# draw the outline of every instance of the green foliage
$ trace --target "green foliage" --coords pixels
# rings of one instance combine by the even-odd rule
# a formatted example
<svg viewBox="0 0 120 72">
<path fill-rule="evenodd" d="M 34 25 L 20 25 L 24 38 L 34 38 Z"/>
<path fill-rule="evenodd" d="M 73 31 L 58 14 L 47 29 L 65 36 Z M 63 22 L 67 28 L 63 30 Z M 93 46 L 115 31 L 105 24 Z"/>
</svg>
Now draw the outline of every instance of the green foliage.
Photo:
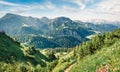
<svg viewBox="0 0 120 72">
<path fill-rule="evenodd" d="M 88 41 L 83 43 L 79 46 L 77 46 L 74 48 L 58 48 L 42 50 L 32 47 L 33 46 L 29 47 L 22 48 L 19 43 L 8 36 L 3 32 L 0 32 L 0 71 L 5 72 L 62 72 L 71 65 L 75 63 L 75 65 L 71 70 L 71 72 L 94 72 L 97 70 L 101 70 L 106 67 L 107 71 L 114 72 L 118 72 L 120 69 L 120 60 L 119 62 L 120 56 L 120 51 L 119 53 L 120 47 L 120 29 L 104 34 L 96 35 L 96 37 L 92 38 L 91 41 Z M 64 41 L 64 37 L 62 37 L 63 39 Z M 72 41 L 74 40 L 70 38 Z M 35 40 L 37 40 L 36 38 Z"/>
<path fill-rule="evenodd" d="M 49 50 L 49 52 L 45 54 L 49 57 L 50 60 L 55 60 L 56 58 L 52 50 Z"/>
<path fill-rule="evenodd" d="M 64 47 L 70 48 L 71 47 L 75 47 L 75 46 L 80 44 L 81 42 L 82 41 L 76 38 L 77 37 L 69 36 L 57 36 L 52 38 L 48 38 L 40 36 L 35 36 L 31 37 L 27 37 L 27 39 L 23 41 L 27 41 L 26 45 L 27 44 L 29 47 L 30 45 L 35 47 L 38 48 L 44 49 L 47 48 L 51 48 Z"/>
<path fill-rule="evenodd" d="M 80 47 L 80 48 L 77 53 L 81 54 L 79 55 L 81 59 L 82 58 L 85 57 L 87 55 L 91 54 L 91 55 L 95 53 L 96 51 L 101 49 L 102 47 L 106 46 L 110 46 L 116 42 L 114 41 L 118 41 L 120 39 L 119 36 L 119 28 L 118 30 L 104 34 L 97 35 L 89 41 L 87 42 L 82 43 L 79 47 Z"/>
<path fill-rule="evenodd" d="M 5 72 L 5 71 L 8 72 L 30 72 L 37 71 L 39 72 L 40 69 L 40 72 L 46 72 L 44 71 L 48 72 L 44 69 L 47 69 L 48 65 L 49 65 L 48 62 L 51 63 L 51 64 L 48 69 L 53 69 L 57 63 L 57 61 L 53 61 L 52 59 L 46 56 L 41 53 L 40 53 L 39 49 L 32 47 L 30 47 L 22 48 L 19 43 L 15 41 L 4 33 L 2 32 L 0 32 L 0 71 Z M 54 56 L 55 57 L 54 54 L 50 54 L 50 57 Z M 53 59 L 55 60 L 55 58 Z"/>
<path fill-rule="evenodd" d="M 60 36 L 53 38 L 52 41 L 59 45 L 61 47 L 68 47 L 66 48 L 75 47 L 77 44 L 78 46 L 81 42 L 81 41 L 74 37 L 70 36 Z"/>
<path fill-rule="evenodd" d="M 21 49 L 21 47 L 18 42 L 15 41 L 4 33 L 0 33 L 0 61 L 11 62 L 15 60 L 19 60 L 20 59 L 21 61 L 24 57 L 23 53 Z"/>
<path fill-rule="evenodd" d="M 120 51 L 120 42 L 118 41 L 116 42 L 114 42 L 116 43 L 109 47 L 104 47 L 99 51 L 98 51 L 94 54 L 92 55 L 88 55 L 81 60 L 79 60 L 71 70 L 70 72 L 84 72 L 82 71 L 87 72 L 91 71 L 89 72 L 95 72 L 97 70 L 102 70 L 103 67 L 106 67 L 108 72 L 119 72 L 120 68 L 120 64 L 119 66 L 120 62 L 119 60 L 120 58 L 119 54 L 120 55 L 119 49 Z"/>
<path fill-rule="evenodd" d="M 32 37 L 29 43 L 28 44 L 28 45 L 32 45 L 36 47 L 37 48 L 54 48 L 59 46 L 59 45 L 53 42 L 47 38 L 39 36 L 36 36 Z"/>
<path fill-rule="evenodd" d="M 120 62 L 118 60 L 120 59 L 119 55 L 120 55 L 119 51 L 120 49 L 120 29 L 118 29 L 112 32 L 110 32 L 106 34 L 98 35 L 95 37 L 90 41 L 84 43 L 80 46 L 78 47 L 81 48 L 77 51 L 76 52 L 78 56 L 78 60 L 74 67 L 72 68 L 70 72 L 94 72 L 98 70 L 102 70 L 103 68 L 107 68 L 107 71 L 110 72 L 118 72 L 120 70 L 119 66 Z"/>
</svg>

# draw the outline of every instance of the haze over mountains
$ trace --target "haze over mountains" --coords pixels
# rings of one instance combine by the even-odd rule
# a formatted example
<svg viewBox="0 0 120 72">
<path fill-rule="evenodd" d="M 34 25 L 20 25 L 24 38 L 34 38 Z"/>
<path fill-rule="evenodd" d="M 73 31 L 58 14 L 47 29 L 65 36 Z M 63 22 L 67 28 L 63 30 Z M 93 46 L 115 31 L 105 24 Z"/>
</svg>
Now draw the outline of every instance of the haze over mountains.
<svg viewBox="0 0 120 72">
<path fill-rule="evenodd" d="M 39 19 L 40 18 L 28 17 L 22 16 L 14 14 L 8 13 L 0 19 L 0 29 L 4 31 L 10 35 L 11 36 L 17 38 L 18 41 L 25 44 L 26 45 L 32 45 L 38 48 L 45 48 L 66 47 L 73 47 L 80 44 L 82 42 L 88 40 L 86 37 L 93 34 L 98 33 L 103 33 L 111 31 L 115 29 L 119 28 L 119 23 L 117 24 L 101 22 L 101 24 L 93 23 L 88 22 L 74 21 L 69 18 L 65 17 L 59 17 L 52 19 L 46 18 L 48 17 L 43 17 Z"/>
</svg>

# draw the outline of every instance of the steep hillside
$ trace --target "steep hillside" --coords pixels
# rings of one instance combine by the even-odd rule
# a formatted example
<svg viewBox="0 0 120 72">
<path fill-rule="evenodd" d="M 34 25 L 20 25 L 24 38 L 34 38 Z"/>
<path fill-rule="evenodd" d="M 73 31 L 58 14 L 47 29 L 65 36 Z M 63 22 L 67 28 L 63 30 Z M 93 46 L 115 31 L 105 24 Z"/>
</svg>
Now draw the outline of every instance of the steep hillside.
<svg viewBox="0 0 120 72">
<path fill-rule="evenodd" d="M 66 48 L 75 47 L 77 45 L 78 45 L 82 42 L 80 40 L 74 37 L 70 36 L 59 36 L 54 38 L 51 40 L 60 46 L 58 47 L 68 47 Z"/>
<path fill-rule="evenodd" d="M 66 54 L 62 54 L 65 56 L 61 56 L 59 59 L 59 61 L 57 65 L 53 70 L 53 72 L 61 72 L 59 71 L 63 72 L 67 70 L 69 69 L 67 68 L 71 68 L 68 70 L 71 72 L 96 72 L 94 71 L 99 72 L 119 72 L 120 70 L 120 60 L 119 62 L 120 56 L 119 58 L 120 52 L 119 53 L 120 47 L 120 29 L 118 29 L 112 32 L 109 32 L 105 34 L 101 34 L 96 36 L 89 41 L 83 43 L 79 46 L 77 46 L 70 52 Z"/>
<path fill-rule="evenodd" d="M 115 72 L 119 72 L 120 70 L 120 60 L 119 62 L 120 56 L 119 58 L 120 52 L 119 53 L 120 47 L 120 29 L 118 29 L 112 32 L 110 32 L 104 35 L 103 33 L 103 35 L 99 35 L 94 38 L 90 41 L 82 44 L 78 49 L 77 47 L 77 52 L 76 52 L 78 56 L 76 57 L 78 58 L 77 61 L 73 67 L 70 72 L 84 72 L 82 71 L 89 72 L 87 71 L 93 72 L 97 71 L 98 72 L 98 71 Z"/>
<path fill-rule="evenodd" d="M 39 36 L 35 36 L 31 38 L 30 41 L 29 40 L 27 45 L 32 45 L 36 47 L 37 48 L 42 48 L 40 49 L 45 48 L 51 48 L 60 47 L 58 43 L 57 45 L 53 40 L 53 42 L 48 38 L 43 37 Z"/>
<path fill-rule="evenodd" d="M 71 47 L 75 47 L 75 46 L 80 44 L 81 42 L 82 41 L 76 38 L 77 37 L 67 36 L 63 36 L 51 37 L 47 38 L 49 37 L 36 36 L 31 36 L 31 35 L 24 37 L 25 36 L 21 36 L 24 38 L 20 38 L 20 41 L 24 42 L 21 44 L 24 44 L 26 46 L 34 46 L 34 47 L 42 49 L 47 48 L 57 48 L 62 47 L 60 48 L 65 47 L 70 48 Z M 87 39 L 84 39 L 85 42 Z"/>
<path fill-rule="evenodd" d="M 92 55 L 88 55 L 81 60 L 77 61 L 73 67 L 70 72 L 84 72 L 82 71 L 86 72 L 90 71 L 91 72 L 96 72 L 94 71 L 99 72 L 101 71 L 106 72 L 119 72 L 120 70 L 120 60 L 119 62 L 120 58 L 120 41 L 116 41 L 114 44 L 109 47 L 104 47 L 100 50 L 96 52 L 96 53 Z"/>
<path fill-rule="evenodd" d="M 51 23 L 50 24 L 50 30 L 48 31 L 48 35 L 53 36 L 53 37 L 56 36 L 65 36 L 63 35 L 68 36 L 72 36 L 78 38 L 78 39 L 85 38 L 85 37 L 94 33 L 90 28 L 88 28 L 81 24 L 73 21 L 70 19 L 66 17 L 59 17 L 54 19 L 53 19 Z"/>
<path fill-rule="evenodd" d="M 6 35 L 4 31 L 0 31 L 0 71 L 3 72 L 29 72 L 37 70 L 36 68 L 38 67 L 40 70 L 38 72 L 44 69 L 41 68 L 48 67 L 46 66 L 54 60 L 55 60 L 57 59 L 53 56 L 55 55 L 50 54 L 44 55 L 40 52 L 41 51 L 33 47 L 29 47 L 23 48 L 24 47 L 20 46 L 20 43 L 19 43 L 8 36 Z"/>
<path fill-rule="evenodd" d="M 23 35 L 31 34 L 40 35 L 38 34 L 42 34 L 44 33 L 40 30 L 37 30 L 32 27 L 26 26 L 22 26 L 18 32 L 18 35 L 22 35 L 25 34 Z"/>
<path fill-rule="evenodd" d="M 4 33 L 6 32 L 1 31 L 0 34 L 0 61 L 11 62 L 9 61 L 16 60 L 22 60 L 24 57 L 24 55 L 21 49 L 20 42 L 19 44 L 16 40 L 16 42 L 11 38 Z"/>
<path fill-rule="evenodd" d="M 11 35 L 15 35 L 19 33 L 18 32 L 21 28 L 22 27 L 26 25 L 26 26 L 30 26 L 31 28 L 31 26 L 36 30 L 41 29 L 45 30 L 44 29 L 43 27 L 42 29 L 43 25 L 47 25 L 39 19 L 37 18 L 30 17 L 26 17 L 22 16 L 9 13 L 8 13 L 0 19 L 0 29 L 4 30 L 6 32 Z M 35 30 L 31 31 L 32 32 Z"/>
</svg>

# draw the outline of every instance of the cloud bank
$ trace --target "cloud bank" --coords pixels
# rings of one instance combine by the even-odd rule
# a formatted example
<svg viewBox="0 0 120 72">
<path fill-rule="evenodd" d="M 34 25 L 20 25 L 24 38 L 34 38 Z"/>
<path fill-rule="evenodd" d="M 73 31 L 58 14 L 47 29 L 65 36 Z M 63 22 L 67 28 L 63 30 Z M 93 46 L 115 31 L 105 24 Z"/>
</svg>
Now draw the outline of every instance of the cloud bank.
<svg viewBox="0 0 120 72">
<path fill-rule="evenodd" d="M 20 3 L 18 2 L 16 3 L 3 0 L 0 0 L 0 15 L 1 17 L 7 13 L 12 13 L 19 14 L 24 16 L 28 16 L 39 17 L 39 18 L 43 16 L 48 16 L 46 17 L 52 18 L 60 16 L 64 16 L 72 18 L 70 19 L 81 20 L 86 21 L 96 19 L 102 19 L 112 21 L 120 21 L 120 1 L 118 0 L 58 0 L 58 2 L 54 2 L 54 0 L 44 0 L 44 2 L 42 3 L 37 2 L 29 3 Z"/>
</svg>

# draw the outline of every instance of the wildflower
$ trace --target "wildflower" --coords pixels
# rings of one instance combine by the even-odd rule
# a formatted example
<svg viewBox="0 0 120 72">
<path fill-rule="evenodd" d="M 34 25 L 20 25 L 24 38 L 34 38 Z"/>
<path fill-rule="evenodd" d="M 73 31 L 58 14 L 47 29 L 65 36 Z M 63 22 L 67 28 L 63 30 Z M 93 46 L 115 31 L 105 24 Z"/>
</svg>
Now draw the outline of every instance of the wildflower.
<svg viewBox="0 0 120 72">
<path fill-rule="evenodd" d="M 103 72 L 107 72 L 107 68 L 105 67 L 103 67 Z"/>
<path fill-rule="evenodd" d="M 96 72 L 101 72 L 101 70 L 96 70 Z"/>
</svg>

